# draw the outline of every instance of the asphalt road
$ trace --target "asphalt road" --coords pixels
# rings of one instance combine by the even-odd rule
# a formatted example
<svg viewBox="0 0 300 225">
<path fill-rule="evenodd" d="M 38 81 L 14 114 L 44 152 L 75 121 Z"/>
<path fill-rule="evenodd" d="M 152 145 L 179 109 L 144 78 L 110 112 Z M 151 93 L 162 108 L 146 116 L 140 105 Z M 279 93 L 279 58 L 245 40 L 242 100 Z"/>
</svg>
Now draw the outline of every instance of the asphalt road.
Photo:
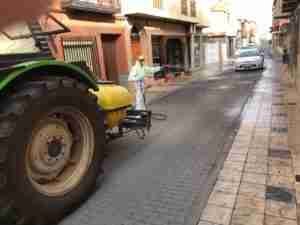
<svg viewBox="0 0 300 225">
<path fill-rule="evenodd" d="M 260 79 L 263 71 L 254 71 L 250 72 L 228 72 L 212 79 L 205 81 L 197 81 L 171 94 L 152 103 L 150 107 L 153 111 L 166 113 L 169 118 L 165 121 L 153 121 L 153 129 L 144 141 L 133 136 L 116 141 L 108 146 L 110 153 L 105 162 L 104 169 L 106 175 L 94 194 L 84 205 L 62 221 L 59 225 L 191 225 L 195 225 L 205 204 L 219 168 L 222 164 L 233 134 L 238 126 L 242 109 L 251 94 L 256 81 Z"/>
</svg>

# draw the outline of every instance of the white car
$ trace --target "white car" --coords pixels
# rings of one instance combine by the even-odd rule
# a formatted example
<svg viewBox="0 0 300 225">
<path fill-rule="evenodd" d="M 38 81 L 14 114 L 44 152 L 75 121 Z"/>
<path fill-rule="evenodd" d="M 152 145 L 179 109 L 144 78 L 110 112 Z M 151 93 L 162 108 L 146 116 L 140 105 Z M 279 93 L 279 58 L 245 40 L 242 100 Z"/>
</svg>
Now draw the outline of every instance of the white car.
<svg viewBox="0 0 300 225">
<path fill-rule="evenodd" d="M 236 71 L 239 70 L 261 69 L 265 68 L 264 67 L 264 56 L 258 50 L 258 49 L 253 48 L 255 49 L 247 49 L 239 50 L 236 55 L 234 62 L 234 66 Z"/>
</svg>

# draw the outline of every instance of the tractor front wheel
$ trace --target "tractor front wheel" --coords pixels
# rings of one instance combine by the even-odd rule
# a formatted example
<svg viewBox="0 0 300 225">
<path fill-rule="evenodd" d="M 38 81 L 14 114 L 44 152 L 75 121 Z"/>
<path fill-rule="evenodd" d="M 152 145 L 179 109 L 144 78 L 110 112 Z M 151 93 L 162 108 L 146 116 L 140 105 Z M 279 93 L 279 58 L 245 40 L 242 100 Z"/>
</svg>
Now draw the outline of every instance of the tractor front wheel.
<svg viewBox="0 0 300 225">
<path fill-rule="evenodd" d="M 85 85 L 71 79 L 47 78 L 41 81 L 31 81 L 19 86 L 6 97 L 1 104 L 0 119 L 0 224 L 10 224 L 14 223 L 27 225 L 28 224 L 38 225 L 55 223 L 74 207 L 83 202 L 90 194 L 96 182 L 99 173 L 104 151 L 104 117 L 97 104 L 96 98 L 90 93 Z"/>
</svg>

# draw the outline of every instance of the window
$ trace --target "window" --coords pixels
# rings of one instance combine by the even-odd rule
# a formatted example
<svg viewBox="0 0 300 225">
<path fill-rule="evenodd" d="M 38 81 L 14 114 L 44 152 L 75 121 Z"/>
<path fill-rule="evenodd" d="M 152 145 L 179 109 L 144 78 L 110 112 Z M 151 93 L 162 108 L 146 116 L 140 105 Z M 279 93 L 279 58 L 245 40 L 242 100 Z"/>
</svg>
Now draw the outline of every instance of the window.
<svg viewBox="0 0 300 225">
<path fill-rule="evenodd" d="M 188 15 L 188 4 L 187 0 L 181 0 L 181 13 L 184 15 Z"/>
<path fill-rule="evenodd" d="M 161 61 L 161 37 L 159 36 L 152 36 L 152 49 L 153 65 L 156 66 L 161 66 L 162 62 Z"/>
<path fill-rule="evenodd" d="M 83 38 L 77 37 L 79 38 L 63 38 L 62 42 L 63 46 L 64 54 L 64 59 L 66 62 L 75 63 L 85 63 L 96 79 L 100 75 L 99 58 L 97 53 L 98 49 L 97 48 L 96 39 L 91 37 L 92 38 Z"/>
<path fill-rule="evenodd" d="M 164 0 L 153 0 L 153 7 L 156 8 L 161 9 L 162 7 L 162 1 Z"/>
<path fill-rule="evenodd" d="M 197 11 L 196 0 L 191 0 L 190 4 L 191 10 L 191 15 L 192 17 L 196 17 L 197 15 Z"/>
</svg>

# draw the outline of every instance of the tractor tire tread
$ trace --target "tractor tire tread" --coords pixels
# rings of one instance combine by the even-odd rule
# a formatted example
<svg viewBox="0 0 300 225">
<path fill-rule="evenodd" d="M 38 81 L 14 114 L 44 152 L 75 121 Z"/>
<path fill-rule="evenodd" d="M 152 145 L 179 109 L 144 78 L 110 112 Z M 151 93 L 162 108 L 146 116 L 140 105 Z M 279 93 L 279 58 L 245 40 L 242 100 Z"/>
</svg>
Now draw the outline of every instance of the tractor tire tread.
<svg viewBox="0 0 300 225">
<path fill-rule="evenodd" d="M 9 149 L 8 145 L 10 136 L 16 127 L 17 121 L 24 113 L 29 106 L 30 108 L 30 102 L 42 97 L 45 92 L 54 90 L 62 87 L 75 88 L 91 97 L 94 102 L 97 97 L 89 92 L 87 86 L 81 82 L 70 78 L 52 77 L 44 77 L 42 81 L 28 81 L 20 85 L 16 88 L 3 99 L 0 111 L 0 224 L 6 224 L 29 225 L 35 224 L 44 225 L 44 219 L 32 213 L 32 215 L 24 215 L 19 209 L 17 201 L 11 193 L 9 185 L 7 181 L 9 173 L 8 175 L 7 169 Z M 101 112 L 100 108 L 98 112 Z"/>
</svg>

